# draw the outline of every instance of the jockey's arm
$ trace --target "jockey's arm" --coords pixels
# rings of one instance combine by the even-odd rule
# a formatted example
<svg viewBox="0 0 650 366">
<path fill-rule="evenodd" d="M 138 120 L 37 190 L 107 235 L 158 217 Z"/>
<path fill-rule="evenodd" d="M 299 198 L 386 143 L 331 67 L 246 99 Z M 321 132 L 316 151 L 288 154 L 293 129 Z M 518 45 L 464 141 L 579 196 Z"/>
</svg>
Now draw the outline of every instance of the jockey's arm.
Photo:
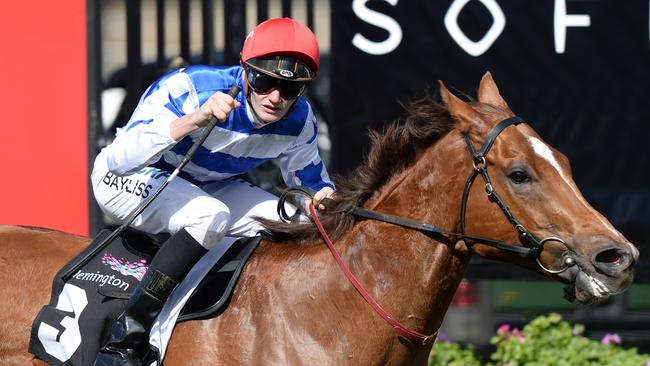
<svg viewBox="0 0 650 366">
<path fill-rule="evenodd" d="M 231 110 L 239 107 L 241 104 L 226 94 L 218 92 L 213 95 L 201 107 L 196 100 L 193 106 L 183 105 L 177 105 L 173 99 L 173 95 L 196 94 L 195 89 L 186 73 L 179 73 L 169 77 L 159 84 L 154 84 L 145 92 L 145 96 L 139 103 L 126 126 L 119 130 L 114 141 L 106 148 L 109 170 L 115 174 L 122 175 L 135 171 L 159 160 L 160 156 L 174 146 L 179 140 L 200 128 L 208 124 L 212 115 L 223 121 Z"/>
<path fill-rule="evenodd" d="M 332 197 L 335 188 L 329 177 L 325 166 L 321 158 L 318 150 L 317 141 L 318 125 L 315 117 L 310 108 L 307 118 L 305 128 L 302 132 L 293 148 L 287 151 L 280 156 L 280 166 L 285 183 L 289 186 L 303 185 L 315 190 L 317 192 L 314 197 L 317 208 L 325 206 L 319 205 L 322 199 Z M 304 208 L 308 208 L 311 199 L 304 200 Z"/>
</svg>

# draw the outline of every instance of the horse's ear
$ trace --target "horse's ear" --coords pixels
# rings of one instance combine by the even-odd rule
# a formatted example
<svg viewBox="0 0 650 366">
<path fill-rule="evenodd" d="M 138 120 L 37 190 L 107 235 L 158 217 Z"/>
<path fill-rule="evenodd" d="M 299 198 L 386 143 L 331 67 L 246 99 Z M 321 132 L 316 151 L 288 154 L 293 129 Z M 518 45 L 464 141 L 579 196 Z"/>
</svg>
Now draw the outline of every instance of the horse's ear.
<svg viewBox="0 0 650 366">
<path fill-rule="evenodd" d="M 482 120 L 479 114 L 471 106 L 457 97 L 447 89 L 443 82 L 439 80 L 440 92 L 443 100 L 452 116 L 456 120 L 459 130 L 468 132 L 470 130 L 470 126 L 474 125 Z"/>
<path fill-rule="evenodd" d="M 483 103 L 488 104 L 501 109 L 512 114 L 512 112 L 507 104 L 500 94 L 497 86 L 490 72 L 489 71 L 485 73 L 480 82 L 478 94 L 479 102 Z"/>
</svg>

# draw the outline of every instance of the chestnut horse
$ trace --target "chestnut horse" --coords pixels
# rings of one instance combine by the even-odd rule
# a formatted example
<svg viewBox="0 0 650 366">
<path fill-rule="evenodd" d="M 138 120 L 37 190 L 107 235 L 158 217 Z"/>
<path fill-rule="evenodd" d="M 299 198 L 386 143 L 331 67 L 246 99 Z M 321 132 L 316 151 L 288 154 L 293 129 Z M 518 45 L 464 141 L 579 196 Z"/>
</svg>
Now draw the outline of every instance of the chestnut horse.
<svg viewBox="0 0 650 366">
<path fill-rule="evenodd" d="M 488 72 L 481 81 L 476 102 L 466 102 L 453 95 L 440 83 L 444 106 L 429 95 L 408 105 L 409 116 L 372 135 L 372 146 L 364 162 L 347 179 L 337 179 L 337 205 L 319 213 L 343 260 L 372 296 L 394 319 L 423 334 L 436 334 L 472 254 L 513 263 L 568 284 L 579 303 L 594 303 L 629 287 L 638 251 L 600 214 L 587 203 L 573 181 L 567 158 L 542 141 L 529 125 L 520 123 L 495 131 L 500 122 L 514 116 Z M 403 339 L 373 311 L 344 276 L 311 223 L 300 225 L 269 225 L 270 238 L 262 242 L 245 267 L 228 308 L 218 318 L 181 323 L 176 327 L 166 354 L 165 365 L 425 365 L 432 345 Z M 89 243 L 88 239 L 60 232 L 20 227 L 0 227 L 0 365 L 39 364 L 27 351 L 32 318 L 49 299 L 50 285 L 54 272 Z M 376 220 L 357 219 L 340 208 L 353 206 L 428 223 L 458 234 L 433 234 Z M 539 255 L 527 255 L 504 249 L 487 241 L 472 240 L 469 236 L 516 244 L 518 248 L 545 243 Z M 468 175 L 483 168 L 491 184 L 470 184 L 463 195 Z M 485 157 L 472 158 L 468 151 L 468 143 L 476 156 L 487 139 L 491 146 Z M 544 240 L 526 240 L 526 233 Z M 284 242 L 270 240 L 283 236 Z M 493 197 L 498 193 L 500 204 Z"/>
</svg>

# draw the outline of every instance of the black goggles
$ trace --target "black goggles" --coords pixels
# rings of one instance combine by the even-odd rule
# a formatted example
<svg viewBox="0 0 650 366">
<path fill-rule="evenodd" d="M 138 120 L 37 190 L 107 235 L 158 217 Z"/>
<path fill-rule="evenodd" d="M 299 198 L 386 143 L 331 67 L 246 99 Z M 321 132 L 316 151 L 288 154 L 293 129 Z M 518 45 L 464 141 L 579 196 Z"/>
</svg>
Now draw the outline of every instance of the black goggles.
<svg viewBox="0 0 650 366">
<path fill-rule="evenodd" d="M 250 67 L 246 68 L 246 75 L 248 84 L 257 94 L 268 94 L 274 89 L 278 90 L 282 98 L 287 99 L 294 99 L 301 95 L 305 90 L 309 82 L 301 81 L 292 81 L 278 78 L 260 72 Z"/>
</svg>

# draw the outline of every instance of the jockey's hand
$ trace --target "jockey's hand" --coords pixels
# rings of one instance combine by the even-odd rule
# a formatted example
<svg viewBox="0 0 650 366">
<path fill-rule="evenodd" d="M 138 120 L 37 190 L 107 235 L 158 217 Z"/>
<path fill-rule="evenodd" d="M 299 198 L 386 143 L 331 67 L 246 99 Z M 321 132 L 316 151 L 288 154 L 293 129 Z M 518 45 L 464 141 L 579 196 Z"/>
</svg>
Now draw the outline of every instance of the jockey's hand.
<svg viewBox="0 0 650 366">
<path fill-rule="evenodd" d="M 326 186 L 327 187 L 324 187 L 315 194 L 313 198 L 313 202 L 315 208 L 319 210 L 324 210 L 327 208 L 320 202 L 325 198 L 332 198 L 334 194 L 334 190 L 330 187 Z M 312 199 L 306 199 L 305 202 L 307 206 L 308 208 L 310 204 L 312 200 Z"/>
<path fill-rule="evenodd" d="M 195 113 L 195 117 L 194 122 L 197 127 L 204 127 L 209 123 L 212 116 L 214 116 L 221 122 L 225 121 L 232 110 L 240 107 L 241 103 L 227 94 L 220 92 L 215 92 Z"/>
<path fill-rule="evenodd" d="M 225 121 L 228 115 L 232 110 L 240 107 L 241 103 L 227 94 L 217 92 L 210 97 L 197 111 L 183 116 L 173 121 L 170 126 L 170 135 L 176 142 L 200 128 L 205 127 L 210 121 L 213 115 L 221 122 Z"/>
</svg>

